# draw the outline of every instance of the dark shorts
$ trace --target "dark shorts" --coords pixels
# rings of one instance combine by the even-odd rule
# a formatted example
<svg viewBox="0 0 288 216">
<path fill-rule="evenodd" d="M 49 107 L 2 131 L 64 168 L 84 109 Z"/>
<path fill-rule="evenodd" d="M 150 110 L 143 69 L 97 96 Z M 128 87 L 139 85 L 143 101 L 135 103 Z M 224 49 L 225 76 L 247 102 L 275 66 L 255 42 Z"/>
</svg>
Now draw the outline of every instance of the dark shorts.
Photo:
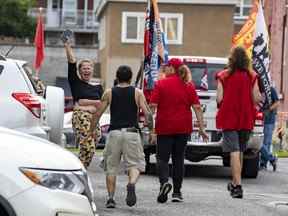
<svg viewBox="0 0 288 216">
<path fill-rule="evenodd" d="M 236 131 L 230 130 L 226 130 L 224 131 L 223 132 L 223 144 L 222 146 L 223 152 L 236 152 L 238 151 L 243 152 L 246 150 L 250 135 L 251 131 L 249 130 L 244 130 Z"/>
</svg>

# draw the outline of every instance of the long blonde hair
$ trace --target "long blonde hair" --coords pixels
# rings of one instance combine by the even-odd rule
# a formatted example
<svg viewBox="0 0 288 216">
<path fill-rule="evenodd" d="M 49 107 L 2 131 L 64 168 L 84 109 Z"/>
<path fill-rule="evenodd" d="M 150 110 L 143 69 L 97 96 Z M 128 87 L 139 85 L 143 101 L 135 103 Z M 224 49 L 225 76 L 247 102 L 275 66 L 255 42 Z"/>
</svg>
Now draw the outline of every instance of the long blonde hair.
<svg viewBox="0 0 288 216">
<path fill-rule="evenodd" d="M 178 70 L 178 74 L 181 79 L 186 83 L 191 82 L 192 80 L 192 75 L 191 71 L 187 65 L 184 64 L 180 66 Z"/>
</svg>

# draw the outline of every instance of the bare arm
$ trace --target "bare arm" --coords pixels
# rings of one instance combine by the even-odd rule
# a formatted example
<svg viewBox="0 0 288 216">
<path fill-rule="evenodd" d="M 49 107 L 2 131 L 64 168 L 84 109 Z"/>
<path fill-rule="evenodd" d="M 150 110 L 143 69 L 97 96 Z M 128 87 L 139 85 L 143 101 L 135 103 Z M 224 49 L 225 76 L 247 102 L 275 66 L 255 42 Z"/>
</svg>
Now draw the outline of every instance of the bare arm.
<svg viewBox="0 0 288 216">
<path fill-rule="evenodd" d="M 196 117 L 199 123 L 199 133 L 202 137 L 205 142 L 209 141 L 209 138 L 206 132 L 205 133 L 205 129 L 203 119 L 203 113 L 201 107 L 201 105 L 199 104 L 194 104 L 196 105 L 192 105 L 192 107 L 196 115 Z"/>
<path fill-rule="evenodd" d="M 269 107 L 270 112 L 271 111 L 272 111 L 276 109 L 277 109 L 280 104 L 279 100 L 275 102 Z"/>
<path fill-rule="evenodd" d="M 64 43 L 64 47 L 66 52 L 67 61 L 70 63 L 76 63 L 76 58 L 73 51 L 70 43 L 69 42 L 65 42 L 67 43 Z"/>
<path fill-rule="evenodd" d="M 194 104 L 196 105 L 192 105 L 192 107 L 196 115 L 197 120 L 199 123 L 199 128 L 201 131 L 205 131 L 205 129 L 203 121 L 203 113 L 201 107 L 201 105 L 199 104 Z"/>
<path fill-rule="evenodd" d="M 223 98 L 223 87 L 222 83 L 218 80 L 217 87 L 217 91 L 216 98 L 217 104 L 220 104 Z"/>
<path fill-rule="evenodd" d="M 260 92 L 259 89 L 259 88 L 258 84 L 257 79 L 253 87 L 252 96 L 254 104 L 258 104 L 261 100 L 262 97 Z"/>
<path fill-rule="evenodd" d="M 92 125 L 90 129 L 91 132 L 93 132 L 100 119 L 100 118 L 109 105 L 111 100 L 111 89 L 109 89 L 105 91 L 101 99 L 101 103 L 98 110 L 96 112 L 93 116 L 91 124 Z"/>
<path fill-rule="evenodd" d="M 137 95 L 138 100 L 135 101 L 138 101 L 137 104 L 143 111 L 145 115 L 145 119 L 147 123 L 149 129 L 152 130 L 154 128 L 153 115 L 147 103 L 144 95 L 141 91 L 137 90 L 136 89 Z"/>
</svg>

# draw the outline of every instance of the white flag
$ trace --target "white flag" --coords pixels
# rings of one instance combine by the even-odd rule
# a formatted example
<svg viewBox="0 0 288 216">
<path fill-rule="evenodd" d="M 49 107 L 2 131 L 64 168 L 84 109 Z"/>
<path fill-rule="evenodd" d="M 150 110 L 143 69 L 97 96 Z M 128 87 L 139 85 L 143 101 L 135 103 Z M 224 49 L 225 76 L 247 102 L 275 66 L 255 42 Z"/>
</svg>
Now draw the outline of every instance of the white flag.
<svg viewBox="0 0 288 216">
<path fill-rule="evenodd" d="M 271 100 L 270 80 L 269 77 L 270 77 L 269 72 L 269 62 L 270 64 L 269 55 L 269 47 L 268 49 L 269 41 L 269 37 L 265 21 L 261 0 L 259 0 L 258 5 L 258 11 L 256 19 L 256 23 L 253 42 L 252 59 L 253 64 L 253 68 L 257 73 L 259 77 L 260 81 L 260 89 L 264 90 L 266 100 L 268 105 L 270 105 L 272 101 Z"/>
</svg>

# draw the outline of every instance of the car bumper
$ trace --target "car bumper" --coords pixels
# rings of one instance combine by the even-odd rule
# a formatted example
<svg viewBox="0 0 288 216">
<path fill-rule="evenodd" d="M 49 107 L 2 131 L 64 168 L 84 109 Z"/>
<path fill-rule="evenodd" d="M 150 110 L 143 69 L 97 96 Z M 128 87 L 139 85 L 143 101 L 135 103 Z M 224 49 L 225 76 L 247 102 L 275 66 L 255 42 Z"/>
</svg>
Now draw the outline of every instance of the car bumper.
<svg viewBox="0 0 288 216">
<path fill-rule="evenodd" d="M 37 185 L 13 197 L 9 201 L 17 215 L 26 216 L 36 215 L 47 216 L 97 216 L 96 211 L 96 204 L 93 211 L 88 199 L 86 196 L 74 193 L 58 190 L 53 190 Z"/>
<path fill-rule="evenodd" d="M 252 149 L 258 151 L 260 150 L 263 142 L 264 134 L 262 133 L 253 133 L 250 137 L 248 142 L 247 145 L 247 149 Z M 192 146 L 196 148 L 199 147 L 205 147 L 210 148 L 208 147 L 214 148 L 218 148 L 216 147 L 222 148 L 222 139 L 217 142 L 193 142 L 189 141 L 187 142 L 187 146 Z"/>
<path fill-rule="evenodd" d="M 194 142 L 188 141 L 187 144 L 187 148 L 196 149 L 219 149 L 217 150 L 222 149 L 222 139 L 217 142 Z M 255 151 L 260 151 L 260 150 L 262 146 L 264 135 L 263 133 L 253 133 L 250 137 L 250 138 L 247 144 L 247 149 L 251 149 Z M 147 137 L 149 136 L 147 136 L 143 138 L 143 141 L 144 149 L 155 148 L 156 145 L 154 144 L 150 144 Z"/>
</svg>

